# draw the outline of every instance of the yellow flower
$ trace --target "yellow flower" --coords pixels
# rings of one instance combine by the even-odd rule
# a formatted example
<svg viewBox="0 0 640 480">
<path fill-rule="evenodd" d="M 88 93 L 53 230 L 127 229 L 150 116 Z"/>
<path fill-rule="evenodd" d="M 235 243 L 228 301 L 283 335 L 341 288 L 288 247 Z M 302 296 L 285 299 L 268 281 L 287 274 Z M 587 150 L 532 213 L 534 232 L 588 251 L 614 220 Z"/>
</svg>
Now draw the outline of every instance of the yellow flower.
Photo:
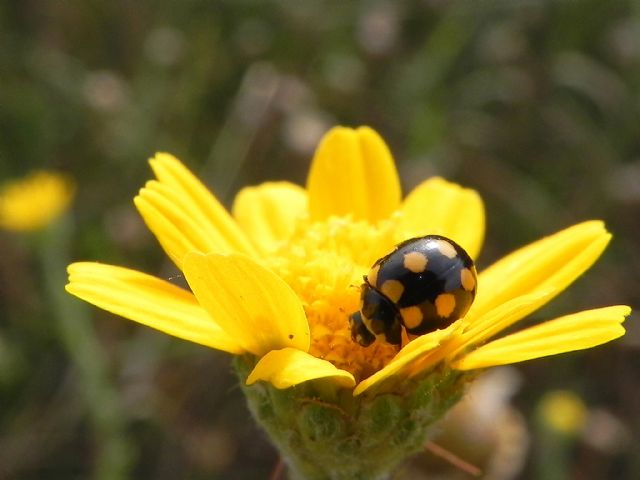
<svg viewBox="0 0 640 480">
<path fill-rule="evenodd" d="M 497 334 L 550 301 L 594 263 L 611 239 L 600 220 L 581 223 L 513 252 L 478 274 L 477 298 L 466 316 L 447 328 L 418 337 L 400 349 L 377 341 L 365 349 L 351 339 L 348 316 L 359 308 L 359 285 L 372 264 L 404 239 L 430 234 L 445 235 L 460 244 L 476 259 L 484 237 L 484 205 L 476 192 L 435 177 L 424 181 L 403 200 L 394 161 L 384 141 L 369 127 L 354 129 L 338 127 L 326 134 L 316 151 L 305 188 L 284 181 L 242 189 L 237 196 L 230 215 L 215 198 L 176 158 L 162 152 L 149 161 L 157 179 L 148 182 L 134 201 L 143 219 L 187 280 L 191 293 L 159 278 L 121 267 L 85 262 L 70 264 L 67 291 L 104 309 L 175 336 L 237 355 L 253 354 L 257 361 L 246 382 L 266 381 L 281 389 L 322 378 L 338 387 L 352 390 L 354 395 L 390 390 L 435 370 L 468 371 L 592 347 L 624 335 L 621 324 L 630 310 L 626 305 L 600 308 L 567 315 L 492 341 Z"/>
<path fill-rule="evenodd" d="M 547 393 L 543 396 L 538 407 L 539 411 L 539 416 L 546 426 L 558 433 L 571 436 L 580 432 L 584 427 L 587 420 L 588 413 L 587 408 L 581 398 L 573 392 L 566 390 L 558 390 Z"/>
<path fill-rule="evenodd" d="M 32 231 L 46 227 L 66 210 L 73 196 L 74 186 L 70 179 L 61 174 L 48 171 L 35 171 L 23 179 L 5 183 L 0 191 L 0 228 L 21 232 Z"/>
</svg>

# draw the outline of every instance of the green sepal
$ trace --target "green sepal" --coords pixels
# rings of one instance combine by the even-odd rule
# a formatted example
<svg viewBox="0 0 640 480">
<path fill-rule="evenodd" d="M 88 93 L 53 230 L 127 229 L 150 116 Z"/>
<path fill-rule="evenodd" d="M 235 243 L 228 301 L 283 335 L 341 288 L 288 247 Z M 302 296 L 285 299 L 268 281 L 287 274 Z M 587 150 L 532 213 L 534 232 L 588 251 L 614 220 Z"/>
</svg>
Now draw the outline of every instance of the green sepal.
<svg viewBox="0 0 640 480">
<path fill-rule="evenodd" d="M 461 372 L 449 370 L 435 370 L 422 377 L 404 381 L 392 392 L 364 394 L 354 398 L 351 390 L 337 387 L 329 380 L 310 381 L 281 391 L 266 381 L 249 386 L 244 383 L 256 360 L 253 356 L 236 357 L 234 365 L 253 415 L 266 431 L 289 468 L 289 479 L 297 480 L 386 480 L 405 458 L 423 449 L 428 438 L 434 431 L 437 420 L 461 398 L 469 376 Z"/>
</svg>

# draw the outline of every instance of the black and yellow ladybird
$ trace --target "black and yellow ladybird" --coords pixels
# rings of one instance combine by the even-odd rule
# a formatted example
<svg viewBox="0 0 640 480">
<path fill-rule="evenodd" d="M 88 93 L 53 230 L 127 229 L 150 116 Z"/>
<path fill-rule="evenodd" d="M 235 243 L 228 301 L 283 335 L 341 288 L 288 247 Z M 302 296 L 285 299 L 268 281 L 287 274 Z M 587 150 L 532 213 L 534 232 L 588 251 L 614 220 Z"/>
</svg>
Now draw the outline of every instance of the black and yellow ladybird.
<svg viewBox="0 0 640 480">
<path fill-rule="evenodd" d="M 366 347 L 377 339 L 396 345 L 402 344 L 402 327 L 411 335 L 420 335 L 446 327 L 465 315 L 475 298 L 477 279 L 476 271 L 473 261 L 463 248 L 448 238 L 436 235 L 428 235 L 403 241 L 390 253 L 374 263 L 361 286 L 361 299 L 360 310 L 351 314 L 349 318 L 353 340 Z"/>
</svg>

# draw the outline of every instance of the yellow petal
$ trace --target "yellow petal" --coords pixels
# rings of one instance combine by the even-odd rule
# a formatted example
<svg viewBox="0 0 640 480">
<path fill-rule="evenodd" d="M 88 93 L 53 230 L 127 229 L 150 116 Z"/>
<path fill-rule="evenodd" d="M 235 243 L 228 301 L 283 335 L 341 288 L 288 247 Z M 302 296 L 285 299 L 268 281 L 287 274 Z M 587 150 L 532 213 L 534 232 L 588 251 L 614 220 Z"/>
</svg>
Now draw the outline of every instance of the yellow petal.
<svg viewBox="0 0 640 480">
<path fill-rule="evenodd" d="M 453 325 L 445 329 L 436 331 L 419 337 L 412 341 L 403 348 L 386 366 L 358 384 L 354 391 L 354 395 L 359 395 L 371 388 L 379 385 L 383 382 L 400 373 L 403 369 L 411 364 L 421 357 L 427 354 L 442 343 L 442 341 L 450 336 L 454 328 Z"/>
<path fill-rule="evenodd" d="M 599 221 L 589 221 L 571 227 L 522 248 L 501 259 L 479 275 L 477 296 L 466 318 L 477 318 L 493 308 L 518 296 L 539 292 L 552 292 L 547 301 L 562 291 L 593 264 L 601 254 L 612 236 L 605 230 L 603 223 Z"/>
<path fill-rule="evenodd" d="M 244 352 L 235 339 L 222 330 L 198 303 L 192 294 L 172 284 L 147 274 L 116 266 L 87 262 L 72 263 L 68 268 L 69 282 L 65 288 L 70 293 L 103 309 L 174 336 L 213 348 L 236 354 Z"/>
<path fill-rule="evenodd" d="M 183 271 L 188 282 L 199 302 L 224 330 L 241 345 L 243 349 L 261 357 L 269 351 L 289 347 L 305 351 L 309 349 L 310 337 L 309 328 L 303 307 L 295 292 L 279 276 L 247 257 L 237 255 L 201 254 L 194 251 L 186 254 L 183 260 Z"/>
<path fill-rule="evenodd" d="M 327 133 L 321 141 L 313 159 L 307 183 L 311 219 L 321 221 L 333 215 L 340 216 L 350 215 L 357 220 L 367 220 L 371 222 L 386 218 L 397 209 L 400 203 L 401 192 L 398 176 L 392 156 L 387 146 L 375 131 L 367 127 L 354 128 L 336 127 Z"/>
<path fill-rule="evenodd" d="M 514 323 L 536 309 L 548 300 L 545 298 L 551 294 L 548 292 L 538 292 L 533 294 L 517 297 L 484 314 L 481 318 L 472 323 L 466 318 L 462 320 L 454 336 L 444 343 L 437 351 L 414 362 L 407 373 L 411 376 L 415 376 L 433 367 L 444 360 L 451 361 L 468 351 L 471 347 L 488 339 Z"/>
<path fill-rule="evenodd" d="M 193 247 L 204 253 L 214 252 L 221 253 L 237 252 L 255 256 L 255 249 L 231 216 L 202 183 L 181 163 L 174 157 L 165 153 L 159 153 L 149 162 L 159 181 L 148 182 L 134 201 L 145 221 L 172 259 L 179 262 L 188 249 Z"/>
<path fill-rule="evenodd" d="M 454 369 L 467 370 L 514 363 L 537 358 L 573 351 L 590 348 L 607 342 L 624 335 L 625 331 L 621 324 L 630 312 L 630 308 L 626 306 L 613 306 L 580 312 L 555 319 L 491 342 L 475 350 L 454 364 Z"/>
<path fill-rule="evenodd" d="M 306 190 L 294 184 L 286 182 L 269 182 L 255 187 L 248 187 L 243 189 L 237 194 L 232 208 L 233 216 L 249 238 L 264 252 L 272 251 L 292 234 L 297 220 L 305 216 L 308 208 Z"/>
<path fill-rule="evenodd" d="M 199 251 L 204 253 L 216 251 L 216 243 L 208 236 L 203 224 L 199 222 L 179 202 L 174 202 L 177 192 L 157 182 L 153 181 L 148 183 L 134 199 L 134 203 L 150 230 L 154 233 L 164 250 L 180 269 L 183 255 L 189 251 Z"/>
<path fill-rule="evenodd" d="M 477 319 L 460 335 L 456 339 L 455 346 L 452 346 L 446 354 L 449 358 L 453 358 L 471 346 L 481 343 L 501 332 L 529 314 L 538 309 L 552 297 L 553 293 L 548 291 L 539 291 L 531 294 L 519 296 L 508 301 L 487 312 L 481 317 Z"/>
<path fill-rule="evenodd" d="M 355 384 L 354 378 L 349 372 L 337 368 L 328 361 L 320 359 L 300 350 L 289 348 L 271 351 L 261 358 L 245 382 L 250 385 L 258 381 L 267 381 L 273 384 L 276 388 L 283 389 L 291 387 L 307 381 L 323 378 L 330 378 L 341 387 L 352 388 Z"/>
<path fill-rule="evenodd" d="M 481 198 L 477 192 L 471 189 L 467 189 L 438 177 L 434 177 L 425 181 L 413 190 L 404 201 L 401 208 L 403 214 L 401 222 L 401 226 L 408 237 L 414 237 L 435 234 L 444 236 L 452 239 L 462 246 L 472 258 L 476 258 L 480 251 L 484 239 L 485 225 L 485 214 L 484 205 Z"/>
</svg>

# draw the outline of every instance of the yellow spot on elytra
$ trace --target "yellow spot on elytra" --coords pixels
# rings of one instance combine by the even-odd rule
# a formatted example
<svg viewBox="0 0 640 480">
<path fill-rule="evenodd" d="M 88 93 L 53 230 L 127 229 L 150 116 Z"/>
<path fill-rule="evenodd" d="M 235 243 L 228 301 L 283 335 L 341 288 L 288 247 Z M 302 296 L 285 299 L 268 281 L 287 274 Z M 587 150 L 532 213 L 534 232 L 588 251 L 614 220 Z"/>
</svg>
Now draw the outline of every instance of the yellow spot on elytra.
<svg viewBox="0 0 640 480">
<path fill-rule="evenodd" d="M 476 282 L 475 276 L 473 272 L 467 268 L 463 268 L 460 273 L 461 279 L 461 283 L 463 287 L 466 291 L 471 291 L 475 288 Z"/>
<path fill-rule="evenodd" d="M 421 273 L 425 271 L 428 261 L 427 257 L 423 253 L 417 252 L 409 252 L 404 255 L 403 265 L 407 269 L 415 273 Z"/>
<path fill-rule="evenodd" d="M 380 288 L 381 292 L 394 303 L 398 302 L 404 291 L 404 286 L 400 281 L 391 279 L 384 282 Z"/>
<path fill-rule="evenodd" d="M 405 327 L 409 329 L 413 329 L 419 326 L 422 322 L 423 318 L 423 314 L 419 307 L 415 306 L 403 308 L 400 311 Z"/>
<path fill-rule="evenodd" d="M 453 294 L 444 293 L 437 296 L 435 303 L 436 309 L 438 315 L 443 318 L 449 317 L 455 308 L 456 304 L 455 297 Z"/>
<path fill-rule="evenodd" d="M 449 258 L 454 258 L 458 255 L 453 245 L 448 242 L 444 240 L 437 240 L 436 245 L 441 254 Z"/>
<path fill-rule="evenodd" d="M 380 267 L 379 263 L 373 267 L 371 269 L 367 275 L 367 281 L 370 285 L 375 286 L 376 286 L 378 273 Z"/>
</svg>

